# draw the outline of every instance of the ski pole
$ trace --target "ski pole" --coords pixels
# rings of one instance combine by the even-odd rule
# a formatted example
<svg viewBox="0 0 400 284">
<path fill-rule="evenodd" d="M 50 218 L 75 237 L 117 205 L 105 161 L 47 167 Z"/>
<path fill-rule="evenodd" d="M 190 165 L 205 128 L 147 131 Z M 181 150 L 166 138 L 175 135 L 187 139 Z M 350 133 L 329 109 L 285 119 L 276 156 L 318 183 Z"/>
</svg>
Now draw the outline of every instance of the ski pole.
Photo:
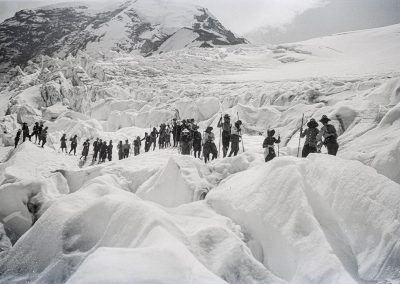
<svg viewBox="0 0 400 284">
<path fill-rule="evenodd" d="M 301 131 L 303 126 L 304 120 L 304 114 L 303 112 L 302 118 L 300 131 L 299 136 L 298 149 L 297 153 L 297 157 L 299 157 L 300 148 L 301 138 Z"/>
</svg>

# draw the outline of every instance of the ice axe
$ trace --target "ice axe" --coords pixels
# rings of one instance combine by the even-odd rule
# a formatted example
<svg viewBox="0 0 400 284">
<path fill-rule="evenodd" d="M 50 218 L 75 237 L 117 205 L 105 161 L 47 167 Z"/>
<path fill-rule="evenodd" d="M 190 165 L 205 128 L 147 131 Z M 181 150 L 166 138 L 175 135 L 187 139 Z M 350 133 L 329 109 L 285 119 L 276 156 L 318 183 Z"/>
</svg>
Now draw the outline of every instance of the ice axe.
<svg viewBox="0 0 400 284">
<path fill-rule="evenodd" d="M 297 157 L 299 157 L 300 150 L 301 136 L 301 131 L 303 127 L 304 119 L 304 114 L 303 112 L 302 118 L 300 131 L 299 136 L 298 149 L 297 153 Z"/>
</svg>

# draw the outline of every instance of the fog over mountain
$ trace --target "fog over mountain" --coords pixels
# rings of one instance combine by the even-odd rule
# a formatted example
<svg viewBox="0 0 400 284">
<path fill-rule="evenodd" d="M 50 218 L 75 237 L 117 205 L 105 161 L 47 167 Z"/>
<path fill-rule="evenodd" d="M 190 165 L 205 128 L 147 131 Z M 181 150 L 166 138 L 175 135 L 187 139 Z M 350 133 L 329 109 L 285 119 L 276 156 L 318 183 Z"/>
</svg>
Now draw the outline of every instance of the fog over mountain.
<svg viewBox="0 0 400 284">
<path fill-rule="evenodd" d="M 332 0 L 326 1 L 326 5 L 320 5 L 316 8 L 308 10 L 294 18 L 294 19 L 289 25 L 273 26 L 273 25 L 261 27 L 244 35 L 253 43 L 277 43 L 294 42 L 337 33 L 356 30 L 380 27 L 400 23 L 400 1 L 396 0 Z"/>
</svg>

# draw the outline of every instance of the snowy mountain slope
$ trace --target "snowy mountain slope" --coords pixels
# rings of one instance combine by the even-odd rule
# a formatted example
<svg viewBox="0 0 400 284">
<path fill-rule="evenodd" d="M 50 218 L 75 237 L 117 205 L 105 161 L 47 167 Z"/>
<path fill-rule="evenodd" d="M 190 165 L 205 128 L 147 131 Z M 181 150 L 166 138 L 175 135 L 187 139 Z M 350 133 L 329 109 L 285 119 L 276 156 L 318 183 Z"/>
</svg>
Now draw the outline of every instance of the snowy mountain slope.
<svg viewBox="0 0 400 284">
<path fill-rule="evenodd" d="M 144 55 L 159 53 L 189 46 L 202 46 L 228 45 L 246 43 L 245 39 L 236 37 L 233 33 L 225 29 L 221 24 L 207 9 L 186 4 L 162 0 L 133 0 L 120 4 L 111 5 L 100 9 L 93 4 L 89 5 L 85 3 L 51 5 L 33 10 L 24 10 L 17 12 L 13 18 L 8 19 L 0 24 L 0 53 L 1 59 L 0 72 L 4 72 L 8 67 L 18 65 L 25 66 L 29 60 L 39 60 L 41 55 L 56 56 L 64 59 L 68 54 L 76 55 L 77 51 L 84 51 L 93 56 L 99 56 L 111 51 L 120 52 L 131 52 L 136 51 Z M 183 31 L 190 31 L 190 36 L 185 35 Z M 169 39 L 166 47 L 162 45 Z"/>
<path fill-rule="evenodd" d="M 0 202 L 5 191 L 17 187 L 24 193 L 38 194 L 30 191 L 32 182 L 40 180 L 40 198 L 34 199 L 42 208 L 39 221 L 10 248 L 0 226 L 0 246 L 5 248 L 0 257 L 0 283 L 13 281 L 62 282 L 100 281 L 95 275 L 102 267 L 100 277 L 116 277 L 122 282 L 153 280 L 178 283 L 184 276 L 216 282 L 247 283 L 399 283 L 399 187 L 400 81 L 398 49 L 400 25 L 378 29 L 356 32 L 278 46 L 227 46 L 210 49 L 192 47 L 146 57 L 133 54 L 106 54 L 99 58 L 82 53 L 62 59 L 43 57 L 43 66 L 32 61 L 24 68 L 12 68 L 4 77 L 0 89 L 2 156 L 5 162 L 0 166 Z M 235 121 L 238 114 L 243 122 L 245 152 L 234 158 L 221 158 L 207 165 L 198 159 L 180 156 L 175 149 L 159 150 L 116 162 L 117 150 L 114 146 L 113 162 L 78 168 L 78 157 L 61 155 L 58 141 L 63 133 L 80 136 L 78 155 L 84 139 L 98 137 L 114 143 L 141 136 L 151 128 L 172 119 L 178 109 L 182 118 L 196 118 L 202 130 L 210 124 L 218 134 L 216 124 L 222 113 L 229 113 Z M 340 147 L 338 157 L 314 155 L 306 159 L 296 159 L 299 131 L 303 112 L 306 119 L 328 115 L 338 130 Z M 49 128 L 49 144 L 42 149 L 28 142 L 12 150 L 13 138 L 21 121 L 30 124 L 42 119 Z M 272 127 L 282 136 L 278 158 L 266 166 L 263 161 L 262 134 Z M 20 201 L 21 196 L 8 196 L 19 209 L 27 211 Z M 148 270 L 149 266 L 165 269 L 159 278 Z M 201 194 L 209 191 L 206 201 L 197 202 Z M 180 43 L 166 41 L 164 47 L 168 49 Z M 108 257 L 113 260 L 113 265 L 101 266 Z M 191 31 L 178 32 L 190 39 Z M 9 214 L 0 210 L 0 219 Z M 44 237 L 50 245 L 42 247 Z"/>
</svg>

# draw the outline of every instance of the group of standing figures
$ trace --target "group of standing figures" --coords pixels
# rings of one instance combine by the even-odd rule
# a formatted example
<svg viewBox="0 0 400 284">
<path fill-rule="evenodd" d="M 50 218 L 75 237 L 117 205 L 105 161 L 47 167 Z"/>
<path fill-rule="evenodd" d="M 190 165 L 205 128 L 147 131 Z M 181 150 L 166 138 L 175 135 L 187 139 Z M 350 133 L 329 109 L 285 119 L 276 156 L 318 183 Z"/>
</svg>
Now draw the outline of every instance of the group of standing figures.
<svg viewBox="0 0 400 284">
<path fill-rule="evenodd" d="M 124 144 L 121 140 L 117 146 L 119 160 L 129 157 L 132 148 L 135 156 L 140 154 L 142 143 L 144 141 L 144 149 L 146 153 L 152 149 L 154 152 L 158 140 L 159 149 L 163 149 L 171 146 L 171 135 L 173 139 L 173 147 L 178 147 L 182 155 L 190 155 L 193 153 L 194 157 L 202 159 L 202 154 L 205 162 L 218 158 L 218 151 L 215 141 L 215 135 L 211 126 L 207 127 L 203 134 L 199 130 L 199 126 L 195 124 L 195 119 L 184 119 L 181 121 L 173 118 L 172 126 L 162 123 L 158 131 L 154 126 L 150 134 L 146 132 L 143 138 L 138 136 L 131 145 L 127 139 Z M 320 152 L 322 146 L 326 146 L 329 155 L 337 155 L 339 146 L 337 140 L 338 135 L 334 126 L 328 122 L 331 120 L 324 114 L 320 120 L 323 126 L 318 130 L 319 123 L 313 118 L 307 123 L 307 129 L 300 128 L 300 138 L 306 138 L 302 152 L 302 157 L 306 157 L 311 153 L 316 153 Z M 242 139 L 241 132 L 242 120 L 237 120 L 232 126 L 230 116 L 226 113 L 218 122 L 217 127 L 220 128 L 220 144 L 222 141 L 222 147 L 223 157 L 237 155 L 239 151 L 241 139 Z M 48 127 L 44 127 L 44 122 L 36 122 L 30 134 L 27 123 L 23 123 L 22 128 L 18 130 L 15 139 L 15 147 L 17 147 L 22 132 L 24 143 L 27 138 L 31 141 L 31 137 L 35 137 L 35 143 L 39 143 L 42 147 L 46 144 L 47 138 Z M 107 161 L 112 161 L 112 156 L 113 144 L 111 139 L 108 143 L 98 138 L 93 143 L 93 154 L 92 163 L 96 162 L 101 163 Z M 280 136 L 275 138 L 275 130 L 272 129 L 267 131 L 267 136 L 263 143 L 265 161 L 268 162 L 276 157 L 274 145 L 281 142 Z M 70 143 L 70 150 L 68 153 L 76 155 L 78 140 L 77 134 L 69 139 Z M 83 149 L 80 159 L 86 161 L 89 153 L 90 143 L 88 138 L 83 144 Z M 67 137 L 64 133 L 60 139 L 61 145 L 61 151 L 67 153 Z M 228 155 L 229 146 L 230 150 Z"/>
<path fill-rule="evenodd" d="M 106 158 L 107 159 L 112 162 L 112 153 L 113 145 L 111 139 L 107 145 L 107 141 L 102 141 L 102 139 L 97 138 L 93 143 L 93 154 L 92 163 L 96 162 L 98 157 L 98 163 L 106 162 Z M 67 144 L 68 138 L 67 140 L 66 134 L 63 134 L 60 140 L 61 144 L 61 151 L 67 153 L 67 151 L 70 155 L 72 151 L 75 156 L 78 143 L 78 139 L 77 135 L 75 135 L 69 139 L 70 143 L 70 151 L 68 152 L 67 148 Z M 80 160 L 86 161 L 89 153 L 90 144 L 90 140 L 88 139 L 83 143 L 83 147 L 81 155 Z"/>
<path fill-rule="evenodd" d="M 301 126 L 300 131 L 300 138 L 306 138 L 302 151 L 302 157 L 307 157 L 311 153 L 320 153 L 322 146 L 325 146 L 329 155 L 334 155 L 335 157 L 339 149 L 339 145 L 337 141 L 338 136 L 335 127 L 328 122 L 332 121 L 324 114 L 320 120 L 323 125 L 320 130 L 318 129 L 319 123 L 312 117 L 307 124 L 307 128 L 303 130 L 303 126 Z M 274 136 L 276 131 L 272 129 L 267 131 L 267 136 L 264 141 L 263 144 L 265 160 L 267 162 L 271 160 L 276 157 L 274 146 L 275 144 L 279 144 L 281 141 L 279 135 L 277 140 Z"/>
<path fill-rule="evenodd" d="M 21 132 L 23 136 L 22 141 L 23 142 L 25 142 L 27 138 L 31 141 L 32 141 L 32 137 L 35 137 L 35 144 L 37 143 L 43 148 L 47 141 L 48 127 L 44 127 L 44 123 L 42 122 L 35 122 L 31 134 L 29 128 L 26 122 L 23 122 L 22 127 L 21 129 L 18 129 L 17 133 L 14 139 L 14 147 L 16 148 L 18 145 L 21 138 Z"/>
</svg>

